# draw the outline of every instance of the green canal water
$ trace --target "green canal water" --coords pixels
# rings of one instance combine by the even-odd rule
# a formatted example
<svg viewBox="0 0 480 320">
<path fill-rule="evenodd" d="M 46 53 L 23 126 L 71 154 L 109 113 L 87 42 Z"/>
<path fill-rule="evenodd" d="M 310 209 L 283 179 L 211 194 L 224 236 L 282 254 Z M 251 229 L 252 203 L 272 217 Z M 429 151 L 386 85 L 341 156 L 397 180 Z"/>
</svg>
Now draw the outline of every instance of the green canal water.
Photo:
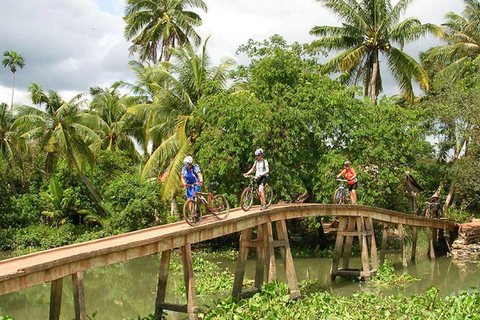
<svg viewBox="0 0 480 320">
<path fill-rule="evenodd" d="M 153 312 L 155 300 L 159 257 L 155 255 L 129 261 L 124 263 L 86 271 L 84 275 L 85 294 L 88 315 L 98 312 L 95 319 L 114 320 L 132 318 L 136 319 L 138 315 L 145 316 Z M 413 283 L 402 289 L 386 288 L 378 288 L 368 283 L 349 280 L 337 279 L 336 283 L 331 283 L 329 273 L 332 260 L 328 258 L 295 259 L 295 268 L 299 282 L 306 279 L 312 280 L 317 279 L 326 291 L 343 295 L 349 295 L 357 291 L 377 292 L 381 294 L 395 294 L 399 292 L 406 295 L 423 292 L 432 285 L 440 289 L 441 296 L 454 295 L 480 285 L 480 266 L 475 263 L 462 263 L 453 261 L 445 256 L 431 261 L 425 258 L 418 259 L 417 263 L 409 265 L 407 272 L 420 280 Z M 0 297 L 0 315 L 9 315 L 16 320 L 33 319 L 48 319 L 50 284 L 43 284 L 6 295 Z M 73 295 L 70 281 L 67 277 L 64 282 L 61 319 L 74 319 L 73 302 Z M 179 276 L 170 276 L 168 284 L 167 301 L 177 303 L 185 303 L 185 298 L 175 290 L 179 285 Z M 223 258 L 209 259 L 216 263 L 222 268 L 234 272 L 236 262 Z M 215 299 L 227 297 L 228 293 L 198 299 L 198 305 L 212 304 Z M 255 262 L 248 260 L 246 272 L 246 277 L 254 279 Z M 277 260 L 278 278 L 285 281 L 282 262 Z M 185 319 L 185 314 L 170 314 L 168 319 Z M 359 264 L 358 258 L 351 261 Z M 395 267 L 399 268 L 398 262 Z"/>
</svg>

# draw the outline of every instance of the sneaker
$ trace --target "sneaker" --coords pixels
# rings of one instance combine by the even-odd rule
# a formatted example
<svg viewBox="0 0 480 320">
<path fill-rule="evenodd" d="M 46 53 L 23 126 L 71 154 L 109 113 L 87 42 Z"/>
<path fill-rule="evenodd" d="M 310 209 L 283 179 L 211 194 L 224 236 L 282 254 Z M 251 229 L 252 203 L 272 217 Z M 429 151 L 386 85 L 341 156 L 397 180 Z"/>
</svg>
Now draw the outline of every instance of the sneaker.
<svg viewBox="0 0 480 320">
<path fill-rule="evenodd" d="M 267 207 L 266 205 L 262 205 L 260 209 L 260 210 L 264 210 L 268 208 Z"/>
</svg>

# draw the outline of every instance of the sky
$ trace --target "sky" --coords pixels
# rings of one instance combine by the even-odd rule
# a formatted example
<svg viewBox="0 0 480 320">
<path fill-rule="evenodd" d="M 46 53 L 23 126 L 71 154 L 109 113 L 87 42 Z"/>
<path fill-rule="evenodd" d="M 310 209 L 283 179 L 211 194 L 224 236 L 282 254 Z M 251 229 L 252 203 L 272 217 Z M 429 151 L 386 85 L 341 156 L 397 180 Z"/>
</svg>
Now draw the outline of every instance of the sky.
<svg viewBox="0 0 480 320">
<path fill-rule="evenodd" d="M 125 25 L 123 19 L 126 0 L 1 0 L 0 21 L 0 53 L 11 49 L 25 57 L 25 67 L 15 73 L 15 104 L 31 104 L 27 89 L 32 81 L 42 85 L 44 90 L 57 90 L 67 100 L 79 93 L 86 92 L 93 86 L 107 87 L 119 80 L 135 82 L 134 74 L 128 69 L 128 62 L 131 58 L 128 52 L 129 43 L 125 40 L 123 34 Z M 246 43 L 250 39 L 261 41 L 275 34 L 283 36 L 287 42 L 308 43 L 316 39 L 308 33 L 311 28 L 317 25 L 339 25 L 340 21 L 317 1 L 313 0 L 204 0 L 208 7 L 208 13 L 199 12 L 204 24 L 196 30 L 203 39 L 210 36 L 207 49 L 215 66 L 225 56 L 232 57 L 240 63 L 246 63 L 245 58 L 236 56 L 235 52 L 239 46 Z M 443 24 L 445 14 L 452 11 L 461 14 L 464 4 L 462 0 L 414 0 L 406 12 L 405 17 L 417 17 L 424 23 Z M 10 103 L 11 97 L 12 74 L 9 68 L 0 68 L 0 102 Z M 414 57 L 418 57 L 418 53 L 441 43 L 436 38 L 428 37 L 406 46 L 405 50 Z M 398 93 L 398 89 L 391 78 L 383 71 L 385 93 L 393 94 Z"/>
</svg>

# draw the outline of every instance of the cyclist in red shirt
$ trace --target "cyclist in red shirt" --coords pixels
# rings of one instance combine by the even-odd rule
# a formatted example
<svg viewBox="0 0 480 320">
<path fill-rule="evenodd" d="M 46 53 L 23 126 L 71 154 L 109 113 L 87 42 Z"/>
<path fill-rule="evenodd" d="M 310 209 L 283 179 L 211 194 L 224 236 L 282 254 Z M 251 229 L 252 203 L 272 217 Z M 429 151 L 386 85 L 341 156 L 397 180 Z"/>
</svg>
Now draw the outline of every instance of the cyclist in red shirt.
<svg viewBox="0 0 480 320">
<path fill-rule="evenodd" d="M 337 179 L 345 175 L 345 179 L 349 182 L 347 182 L 348 186 L 348 190 L 350 191 L 351 200 L 352 204 L 356 204 L 357 198 L 357 196 L 356 191 L 358 182 L 357 178 L 357 174 L 355 170 L 351 167 L 351 161 L 347 161 L 343 164 L 345 165 L 345 169 L 340 172 L 337 177 Z"/>
</svg>

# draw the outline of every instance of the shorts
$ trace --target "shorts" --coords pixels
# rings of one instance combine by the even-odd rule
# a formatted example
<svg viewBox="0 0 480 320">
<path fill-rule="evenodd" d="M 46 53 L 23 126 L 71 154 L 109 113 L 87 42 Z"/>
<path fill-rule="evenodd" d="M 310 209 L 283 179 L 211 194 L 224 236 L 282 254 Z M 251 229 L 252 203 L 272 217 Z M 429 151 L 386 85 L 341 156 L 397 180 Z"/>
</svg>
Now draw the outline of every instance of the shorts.
<svg viewBox="0 0 480 320">
<path fill-rule="evenodd" d="M 258 180 L 257 178 L 257 183 L 259 187 L 261 185 L 266 186 L 267 180 L 267 176 L 261 176 Z"/>
<path fill-rule="evenodd" d="M 186 190 L 186 197 L 187 199 L 195 197 L 194 196 L 194 191 L 193 187 L 187 187 Z M 201 188 L 201 186 L 196 186 L 194 187 L 196 192 L 200 192 Z"/>
<path fill-rule="evenodd" d="M 348 189 L 349 191 L 356 190 L 358 185 L 358 182 L 353 183 L 355 184 L 349 185 L 348 184 Z"/>
</svg>

